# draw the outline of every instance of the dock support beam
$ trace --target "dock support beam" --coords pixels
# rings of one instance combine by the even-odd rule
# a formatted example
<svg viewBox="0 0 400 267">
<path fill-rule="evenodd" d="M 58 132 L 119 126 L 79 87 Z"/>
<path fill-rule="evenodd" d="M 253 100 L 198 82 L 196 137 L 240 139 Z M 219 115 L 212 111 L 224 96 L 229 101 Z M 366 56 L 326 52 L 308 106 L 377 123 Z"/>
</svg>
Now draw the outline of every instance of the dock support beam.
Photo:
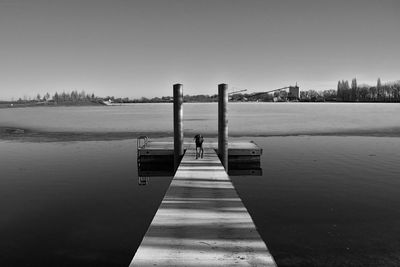
<svg viewBox="0 0 400 267">
<path fill-rule="evenodd" d="M 176 170 L 178 167 L 181 159 L 184 153 L 184 149 L 183 144 L 184 140 L 183 129 L 183 107 L 182 109 L 183 101 L 183 84 L 173 84 L 173 101 L 174 123 L 174 169 Z"/>
<path fill-rule="evenodd" d="M 227 116 L 228 94 L 228 84 L 219 84 L 218 87 L 218 154 L 222 164 L 224 167 L 226 172 L 228 172 L 228 120 Z"/>
</svg>

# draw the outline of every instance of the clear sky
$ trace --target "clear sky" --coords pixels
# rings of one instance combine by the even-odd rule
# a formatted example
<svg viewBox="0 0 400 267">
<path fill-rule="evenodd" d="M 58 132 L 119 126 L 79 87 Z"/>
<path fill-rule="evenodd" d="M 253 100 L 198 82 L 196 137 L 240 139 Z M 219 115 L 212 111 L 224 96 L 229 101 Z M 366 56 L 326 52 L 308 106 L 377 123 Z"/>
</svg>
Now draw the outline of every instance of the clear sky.
<svg viewBox="0 0 400 267">
<path fill-rule="evenodd" d="M 60 91 L 81 90 L 101 96 L 111 95 L 132 97 L 172 95 L 172 84 L 184 83 L 184 94 L 216 94 L 218 83 L 228 83 L 230 88 L 247 89 L 251 92 L 268 90 L 298 83 L 301 90 L 335 88 L 339 79 L 351 79 L 356 76 L 359 83 L 375 83 L 379 76 L 383 82 L 400 80 L 400 0 L 338 0 L 334 1 L 314 0 L 239 1 L 233 0 L 158 0 L 129 1 L 125 0 L 0 0 L 0 99 L 8 99 Z"/>
</svg>

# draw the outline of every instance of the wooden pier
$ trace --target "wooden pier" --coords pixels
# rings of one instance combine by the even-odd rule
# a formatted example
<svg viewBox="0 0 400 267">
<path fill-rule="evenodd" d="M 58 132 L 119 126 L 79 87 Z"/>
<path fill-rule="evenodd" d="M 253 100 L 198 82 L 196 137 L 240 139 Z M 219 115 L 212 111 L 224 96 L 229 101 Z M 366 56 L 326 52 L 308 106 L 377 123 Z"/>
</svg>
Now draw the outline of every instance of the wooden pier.
<svg viewBox="0 0 400 267">
<path fill-rule="evenodd" d="M 238 141 L 234 142 L 228 142 L 228 151 L 229 155 L 234 156 L 258 156 L 262 155 L 263 150 L 255 143 L 251 141 Z M 174 156 L 174 143 L 166 141 L 162 142 L 163 141 L 149 141 L 146 145 L 142 147 L 138 147 L 139 152 L 139 156 L 143 156 L 147 155 L 151 156 L 164 155 L 169 155 Z M 217 150 L 217 142 L 208 142 L 204 144 L 204 147 Z M 188 143 L 184 142 L 184 148 L 185 150 L 194 144 L 192 143 Z"/>
<path fill-rule="evenodd" d="M 145 145 L 139 146 L 137 150 L 138 166 L 138 177 L 164 176 L 173 176 L 174 172 L 174 146 L 173 142 L 147 141 Z M 251 141 L 242 141 L 228 142 L 228 155 L 229 175 L 233 176 L 238 175 L 257 176 L 262 175 L 262 170 L 260 166 L 260 160 L 263 150 L 255 143 Z M 216 150 L 217 152 L 217 142 L 205 142 L 204 147 Z M 194 143 L 184 143 L 183 147 L 185 151 Z"/>
<path fill-rule="evenodd" d="M 130 266 L 264 266 L 276 266 L 275 262 L 257 231 L 255 226 L 247 210 L 244 206 L 214 149 L 215 144 L 204 144 L 204 158 L 195 160 L 195 150 L 193 144 L 185 144 L 186 151 L 167 192 L 145 236 L 132 261 Z M 165 153 L 171 148 L 173 153 L 173 148 L 170 143 L 154 143 L 141 151 L 145 155 Z M 239 154 L 247 153 L 248 156 L 260 155 L 262 151 L 254 144 L 247 143 L 245 147 L 239 144 L 234 145 L 229 143 L 230 148 L 229 153 L 233 153 L 236 146 L 242 150 Z M 246 150 L 249 144 L 252 149 Z"/>
</svg>

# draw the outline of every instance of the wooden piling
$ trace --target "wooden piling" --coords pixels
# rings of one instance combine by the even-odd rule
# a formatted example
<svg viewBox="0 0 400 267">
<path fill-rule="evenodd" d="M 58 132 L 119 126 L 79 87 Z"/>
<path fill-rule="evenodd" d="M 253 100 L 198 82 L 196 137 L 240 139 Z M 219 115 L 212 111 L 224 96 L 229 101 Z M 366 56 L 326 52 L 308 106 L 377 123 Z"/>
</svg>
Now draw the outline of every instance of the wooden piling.
<svg viewBox="0 0 400 267">
<path fill-rule="evenodd" d="M 182 109 L 183 101 L 183 84 L 173 84 L 173 99 L 174 126 L 174 169 L 176 170 L 178 167 L 181 159 L 184 153 L 184 148 L 183 143 L 184 139 L 183 128 L 183 107 Z"/>
<path fill-rule="evenodd" d="M 228 91 L 228 84 L 219 84 L 218 87 L 218 154 L 220 158 L 221 162 L 224 167 L 226 172 L 228 172 L 228 120 L 227 115 L 228 95 L 227 91 Z"/>
</svg>

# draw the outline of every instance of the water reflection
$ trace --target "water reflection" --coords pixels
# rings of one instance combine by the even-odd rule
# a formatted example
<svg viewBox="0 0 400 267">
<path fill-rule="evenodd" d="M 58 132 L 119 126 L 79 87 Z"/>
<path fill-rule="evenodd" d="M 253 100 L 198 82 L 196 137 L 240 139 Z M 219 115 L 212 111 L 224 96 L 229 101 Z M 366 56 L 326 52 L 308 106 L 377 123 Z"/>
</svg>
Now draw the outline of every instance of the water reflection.
<svg viewBox="0 0 400 267">
<path fill-rule="evenodd" d="M 138 185 L 141 186 L 147 185 L 149 181 L 149 177 L 145 176 L 144 177 L 142 176 L 138 176 Z"/>
</svg>

